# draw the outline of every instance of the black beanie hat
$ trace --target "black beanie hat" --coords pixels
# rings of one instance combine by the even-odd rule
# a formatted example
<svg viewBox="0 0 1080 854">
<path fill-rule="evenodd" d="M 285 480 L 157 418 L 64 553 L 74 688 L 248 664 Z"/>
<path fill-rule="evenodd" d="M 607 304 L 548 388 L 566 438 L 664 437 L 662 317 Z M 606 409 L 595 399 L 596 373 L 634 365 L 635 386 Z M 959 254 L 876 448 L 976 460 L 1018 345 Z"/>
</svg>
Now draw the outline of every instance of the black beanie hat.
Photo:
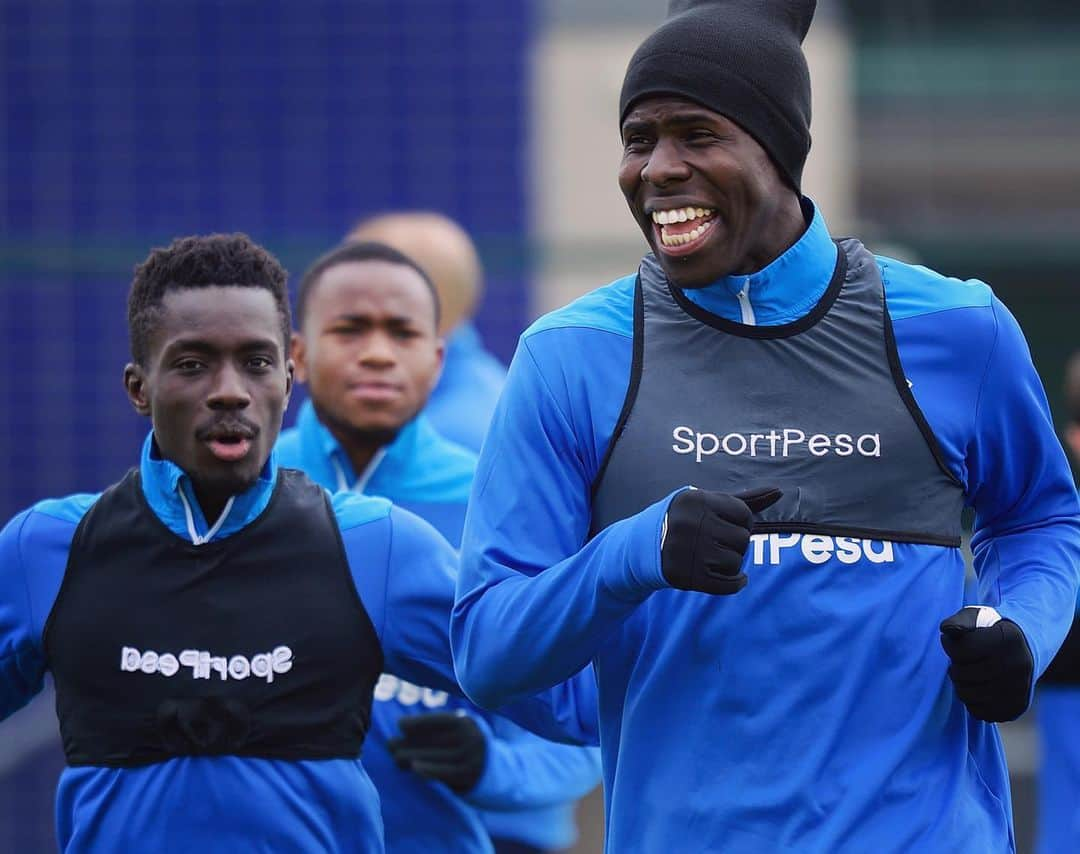
<svg viewBox="0 0 1080 854">
<path fill-rule="evenodd" d="M 799 192 L 803 167 L 810 147 L 811 92 L 808 68 L 801 46 L 815 12 L 816 0 L 670 0 L 668 19 L 639 46 L 629 63 L 620 95 L 620 126 L 632 106 L 645 95 L 679 95 L 731 119 L 753 136 L 772 158 L 789 184 Z"/>
</svg>

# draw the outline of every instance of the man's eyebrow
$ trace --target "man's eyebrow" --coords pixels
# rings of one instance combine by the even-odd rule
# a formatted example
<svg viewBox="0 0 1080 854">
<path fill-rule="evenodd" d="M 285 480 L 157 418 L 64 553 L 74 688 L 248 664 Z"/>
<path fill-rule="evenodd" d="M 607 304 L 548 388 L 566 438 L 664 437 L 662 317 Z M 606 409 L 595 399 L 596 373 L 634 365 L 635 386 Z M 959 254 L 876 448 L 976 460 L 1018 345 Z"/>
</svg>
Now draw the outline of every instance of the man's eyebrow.
<svg viewBox="0 0 1080 854">
<path fill-rule="evenodd" d="M 184 350 L 202 353 L 215 353 L 220 351 L 222 347 L 206 339 L 194 337 L 183 337 L 172 340 L 167 346 L 166 351 Z M 232 344 L 231 349 L 242 350 L 253 350 L 275 348 L 281 344 L 278 340 L 266 337 L 251 337 Z"/>
<path fill-rule="evenodd" d="M 390 325 L 415 325 L 421 323 L 422 321 L 414 315 L 396 315 L 386 318 L 386 323 Z"/>
<path fill-rule="evenodd" d="M 343 322 L 348 323 L 357 323 L 370 322 L 371 319 L 369 315 L 350 312 L 341 312 L 330 317 L 328 322 L 333 323 Z"/>
<path fill-rule="evenodd" d="M 647 129 L 656 123 L 653 121 L 647 121 L 643 119 L 628 119 L 622 124 L 621 131 L 624 133 L 632 131 L 638 131 Z"/>
<path fill-rule="evenodd" d="M 699 124 L 714 124 L 718 122 L 724 121 L 724 117 L 714 113 L 700 110 L 691 110 L 683 112 L 679 112 L 667 119 L 666 123 L 676 125 Z"/>
<path fill-rule="evenodd" d="M 668 125 L 683 126 L 693 124 L 716 124 L 727 120 L 721 115 L 698 109 L 690 109 L 675 113 L 667 117 L 650 119 L 628 118 L 623 124 L 622 128 L 623 132 L 647 129 L 659 125 Z"/>
<path fill-rule="evenodd" d="M 388 325 L 413 325 L 421 322 L 416 318 L 408 314 L 400 315 L 394 315 L 377 319 L 373 318 L 372 315 L 352 313 L 341 313 L 332 317 L 329 323 L 344 323 L 359 324 L 366 323 Z"/>
</svg>

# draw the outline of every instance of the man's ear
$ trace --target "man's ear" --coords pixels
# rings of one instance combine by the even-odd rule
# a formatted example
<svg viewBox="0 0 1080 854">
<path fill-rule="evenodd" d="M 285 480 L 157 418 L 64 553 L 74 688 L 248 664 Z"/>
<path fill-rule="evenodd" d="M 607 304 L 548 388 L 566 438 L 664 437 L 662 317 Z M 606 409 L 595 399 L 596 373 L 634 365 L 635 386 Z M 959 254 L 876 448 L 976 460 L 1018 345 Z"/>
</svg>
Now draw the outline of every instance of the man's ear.
<svg viewBox="0 0 1080 854">
<path fill-rule="evenodd" d="M 433 391 L 440 378 L 445 365 L 445 357 L 446 347 L 445 338 L 441 336 L 436 338 L 436 351 L 437 367 L 432 377 L 429 390 L 429 394 Z"/>
<path fill-rule="evenodd" d="M 306 359 L 306 343 L 302 334 L 298 332 L 293 332 L 291 336 L 290 345 L 290 353 L 291 361 L 294 367 L 295 376 L 295 380 L 302 383 L 307 382 Z"/>
<path fill-rule="evenodd" d="M 286 383 L 285 404 L 288 405 L 294 385 L 294 381 L 296 370 L 294 362 L 291 358 L 286 361 L 285 367 L 286 375 Z"/>
<path fill-rule="evenodd" d="M 136 363 L 128 363 L 124 370 L 124 384 L 127 395 L 133 407 L 138 414 L 149 417 L 151 412 L 145 373 L 144 369 Z"/>
</svg>

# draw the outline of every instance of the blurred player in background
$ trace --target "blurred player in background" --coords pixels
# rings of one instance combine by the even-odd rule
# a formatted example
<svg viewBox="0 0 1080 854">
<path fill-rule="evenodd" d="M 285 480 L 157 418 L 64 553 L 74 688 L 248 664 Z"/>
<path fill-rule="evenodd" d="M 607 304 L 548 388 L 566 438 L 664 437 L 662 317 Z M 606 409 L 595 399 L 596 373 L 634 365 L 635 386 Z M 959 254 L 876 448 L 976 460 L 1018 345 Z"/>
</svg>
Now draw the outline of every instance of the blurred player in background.
<svg viewBox="0 0 1080 854">
<path fill-rule="evenodd" d="M 299 381 L 307 383 L 310 397 L 300 409 L 297 426 L 283 432 L 277 450 L 280 465 L 299 468 L 327 488 L 382 496 L 428 520 L 455 546 L 459 545 L 477 455 L 442 437 L 422 410 L 443 364 L 443 342 L 439 332 L 439 299 L 427 274 L 409 258 L 383 243 L 346 243 L 316 261 L 301 280 L 292 352 Z M 493 850 L 479 809 L 514 812 L 529 807 L 552 809 L 595 788 L 601 778 L 597 750 L 550 743 L 446 693 L 415 685 L 386 673 L 376 688 L 371 731 L 365 745 L 363 763 L 380 794 L 387 851 L 391 854 L 421 854 L 432 851 L 479 854 Z"/>
<path fill-rule="evenodd" d="M 56 805 L 57 837 L 64 852 L 263 851 L 382 852 L 378 797 L 358 758 L 370 719 L 373 689 L 384 670 L 444 691 L 457 692 L 446 631 L 453 594 L 454 550 L 428 523 L 380 498 L 329 493 L 300 473 L 279 469 L 272 453 L 293 383 L 286 275 L 277 260 L 242 234 L 183 238 L 153 252 L 136 270 L 127 305 L 132 358 L 123 375 L 132 407 L 152 421 L 138 467 L 104 493 L 44 501 L 17 515 L 0 533 L 0 719 L 40 692 L 46 669 L 55 679 L 59 723 L 69 767 L 61 774 Z M 588 740 L 594 734 L 572 724 L 595 717 L 591 679 L 583 681 L 580 710 L 571 685 L 507 711 L 532 727 Z"/>
<path fill-rule="evenodd" d="M 799 189 L 810 140 L 810 80 L 801 46 L 814 14 L 813 0 L 675 0 L 668 21 L 645 40 L 629 62 L 619 106 L 623 159 L 617 176 L 632 215 L 652 248 L 636 272 L 538 320 L 523 334 L 481 455 L 466 525 L 452 635 L 460 683 L 483 706 L 552 684 L 593 662 L 600 693 L 609 852 L 722 851 L 726 854 L 1013 851 L 1010 796 L 1004 753 L 994 724 L 1021 715 L 1071 621 L 1080 572 L 1080 506 L 1023 334 L 988 287 L 873 255 L 856 239 L 833 242 L 821 212 Z M 964 608 L 960 511 L 972 504 L 979 606 Z"/>
<path fill-rule="evenodd" d="M 441 435 L 478 453 L 506 377 L 506 368 L 484 347 L 471 320 L 482 296 L 483 270 L 475 245 L 463 228 L 445 216 L 433 212 L 403 211 L 386 213 L 359 222 L 347 238 L 351 241 L 371 240 L 389 244 L 417 262 L 426 271 L 439 296 L 441 307 L 439 335 L 447 340 L 443 370 L 425 408 L 425 414 Z M 501 811 L 488 813 L 484 819 L 500 854 L 554 851 L 570 847 L 577 835 L 573 800 L 562 804 L 528 811 Z"/>
<path fill-rule="evenodd" d="M 347 241 L 376 241 L 390 245 L 416 261 L 427 273 L 439 296 L 442 311 L 439 328 L 439 335 L 447 341 L 443 371 L 424 411 L 443 436 L 478 453 L 506 376 L 506 368 L 483 345 L 471 319 L 479 303 L 483 288 L 483 271 L 476 248 L 468 235 L 459 225 L 443 215 L 429 212 L 393 212 L 360 221 L 347 237 Z"/>
<path fill-rule="evenodd" d="M 1076 618 L 1057 655 L 1041 679 L 1036 714 L 1041 746 L 1041 760 L 1038 783 L 1037 851 L 1041 854 L 1055 854 L 1066 851 L 1080 851 L 1080 622 Z M 1066 364 L 1065 389 L 1066 419 L 1064 429 L 1065 444 L 1076 465 L 1080 467 L 1080 352 L 1076 352 Z"/>
</svg>

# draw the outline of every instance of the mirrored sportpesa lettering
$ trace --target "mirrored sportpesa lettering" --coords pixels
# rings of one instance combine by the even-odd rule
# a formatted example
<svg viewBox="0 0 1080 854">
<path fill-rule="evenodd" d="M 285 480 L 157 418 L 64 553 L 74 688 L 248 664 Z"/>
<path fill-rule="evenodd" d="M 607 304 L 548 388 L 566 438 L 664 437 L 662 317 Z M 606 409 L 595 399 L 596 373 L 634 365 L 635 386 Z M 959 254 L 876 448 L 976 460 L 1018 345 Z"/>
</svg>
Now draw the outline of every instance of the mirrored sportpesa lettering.
<svg viewBox="0 0 1080 854">
<path fill-rule="evenodd" d="M 447 705 L 449 697 L 447 692 L 419 686 L 389 674 L 382 673 L 374 691 L 374 700 L 384 702 L 394 700 L 406 706 L 414 706 L 419 704 L 428 709 L 440 708 Z"/>
<path fill-rule="evenodd" d="M 164 653 L 127 646 L 122 646 L 120 668 L 124 672 L 162 675 L 169 678 L 186 675 L 196 679 L 244 680 L 251 677 L 272 683 L 276 676 L 287 673 L 293 668 L 293 653 L 290 647 L 281 645 L 268 652 L 257 653 L 249 657 L 238 654 L 227 657 L 206 650 L 184 649 L 177 654 Z"/>
</svg>

